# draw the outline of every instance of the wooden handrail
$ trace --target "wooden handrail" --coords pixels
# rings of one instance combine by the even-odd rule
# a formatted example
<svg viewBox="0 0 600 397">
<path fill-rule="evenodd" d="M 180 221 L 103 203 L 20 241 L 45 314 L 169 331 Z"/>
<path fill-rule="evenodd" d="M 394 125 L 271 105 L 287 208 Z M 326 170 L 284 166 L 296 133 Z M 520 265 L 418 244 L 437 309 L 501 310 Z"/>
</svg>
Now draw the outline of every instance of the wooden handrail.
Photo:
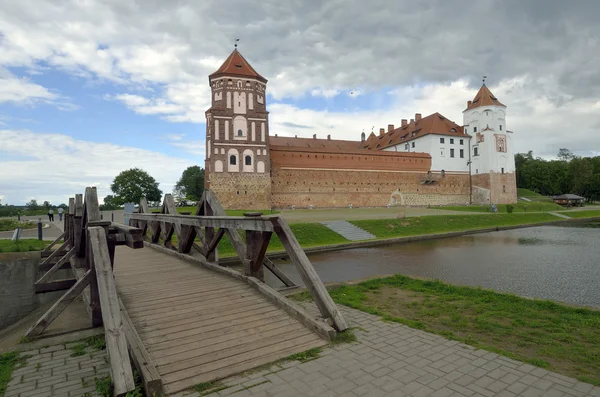
<svg viewBox="0 0 600 397">
<path fill-rule="evenodd" d="M 131 214 L 130 220 L 138 220 L 154 222 L 164 222 L 169 224 L 181 226 L 182 225 L 200 227 L 227 228 L 261 231 L 274 231 L 271 220 L 274 216 L 253 218 L 241 217 L 215 216 L 198 216 L 182 215 L 160 214 Z"/>
</svg>

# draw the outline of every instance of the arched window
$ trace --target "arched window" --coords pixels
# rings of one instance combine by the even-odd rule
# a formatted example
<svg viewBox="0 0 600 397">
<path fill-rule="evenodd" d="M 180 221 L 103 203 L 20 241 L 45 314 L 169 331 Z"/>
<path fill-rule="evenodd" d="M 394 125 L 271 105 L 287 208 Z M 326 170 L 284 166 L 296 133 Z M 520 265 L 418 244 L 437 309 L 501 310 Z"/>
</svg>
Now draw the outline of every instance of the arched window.
<svg viewBox="0 0 600 397">
<path fill-rule="evenodd" d="M 237 135 L 238 137 L 242 137 L 243 135 L 243 131 L 240 129 L 238 129 Z"/>
<path fill-rule="evenodd" d="M 236 165 L 237 161 L 237 159 L 235 155 L 230 155 L 229 161 L 230 165 Z"/>
<path fill-rule="evenodd" d="M 248 155 L 246 156 L 245 157 L 245 165 L 249 166 L 252 165 L 252 157 Z"/>
</svg>

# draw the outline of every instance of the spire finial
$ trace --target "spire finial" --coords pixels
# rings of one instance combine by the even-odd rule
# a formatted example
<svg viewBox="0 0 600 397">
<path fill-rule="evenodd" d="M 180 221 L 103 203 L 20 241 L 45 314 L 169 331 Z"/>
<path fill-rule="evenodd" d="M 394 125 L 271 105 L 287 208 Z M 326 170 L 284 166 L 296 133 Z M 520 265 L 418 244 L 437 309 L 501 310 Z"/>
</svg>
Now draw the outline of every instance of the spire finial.
<svg viewBox="0 0 600 397">
<path fill-rule="evenodd" d="M 237 41 L 238 43 L 240 39 L 238 38 L 236 38 L 234 44 L 234 48 L 237 49 Z"/>
<path fill-rule="evenodd" d="M 483 83 L 485 86 L 485 81 L 487 77 L 488 76 L 483 76 Z"/>
</svg>

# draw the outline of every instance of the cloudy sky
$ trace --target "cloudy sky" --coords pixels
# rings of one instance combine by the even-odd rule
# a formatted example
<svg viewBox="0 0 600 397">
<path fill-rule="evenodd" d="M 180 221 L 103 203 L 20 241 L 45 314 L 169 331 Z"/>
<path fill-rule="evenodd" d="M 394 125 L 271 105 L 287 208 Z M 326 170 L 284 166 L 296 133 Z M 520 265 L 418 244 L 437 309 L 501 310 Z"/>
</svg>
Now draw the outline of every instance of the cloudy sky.
<svg viewBox="0 0 600 397">
<path fill-rule="evenodd" d="M 33 198 L 59 203 L 90 185 L 98 186 L 100 197 L 110 194 L 109 183 L 121 171 L 135 166 L 145 169 L 158 180 L 163 191 L 168 193 L 187 165 L 203 165 L 205 132 L 204 112 L 209 106 L 210 96 L 207 75 L 216 70 L 233 48 L 234 38 L 240 38 L 239 49 L 256 70 L 268 79 L 268 106 L 272 134 L 360 139 L 360 132 L 396 124 L 418 112 L 426 115 L 437 111 L 462 125 L 462 110 L 479 88 L 484 74 L 493 93 L 508 107 L 507 127 L 513 131 L 517 153 L 532 150 L 536 156 L 551 157 L 563 146 L 580 155 L 600 155 L 600 13 L 600 1 L 524 0 L 369 0 L 265 0 L 258 2 L 235 0 L 5 0 L 0 3 L 0 197 L 3 203 L 22 204 Z"/>
</svg>

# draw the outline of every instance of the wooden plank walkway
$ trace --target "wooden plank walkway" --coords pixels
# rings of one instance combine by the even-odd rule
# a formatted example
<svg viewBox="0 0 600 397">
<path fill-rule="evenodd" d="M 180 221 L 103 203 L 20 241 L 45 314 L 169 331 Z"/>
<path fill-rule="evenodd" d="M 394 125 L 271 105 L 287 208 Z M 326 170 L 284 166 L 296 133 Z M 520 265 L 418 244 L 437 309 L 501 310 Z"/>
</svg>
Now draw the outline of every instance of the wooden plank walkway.
<svg viewBox="0 0 600 397">
<path fill-rule="evenodd" d="M 327 342 L 245 283 L 149 248 L 134 250 L 123 247 L 117 247 L 114 270 L 118 292 L 137 331 L 155 363 L 161 376 L 166 394 L 171 394 L 190 388 L 197 384 L 227 377 L 308 349 L 325 345 Z"/>
</svg>

